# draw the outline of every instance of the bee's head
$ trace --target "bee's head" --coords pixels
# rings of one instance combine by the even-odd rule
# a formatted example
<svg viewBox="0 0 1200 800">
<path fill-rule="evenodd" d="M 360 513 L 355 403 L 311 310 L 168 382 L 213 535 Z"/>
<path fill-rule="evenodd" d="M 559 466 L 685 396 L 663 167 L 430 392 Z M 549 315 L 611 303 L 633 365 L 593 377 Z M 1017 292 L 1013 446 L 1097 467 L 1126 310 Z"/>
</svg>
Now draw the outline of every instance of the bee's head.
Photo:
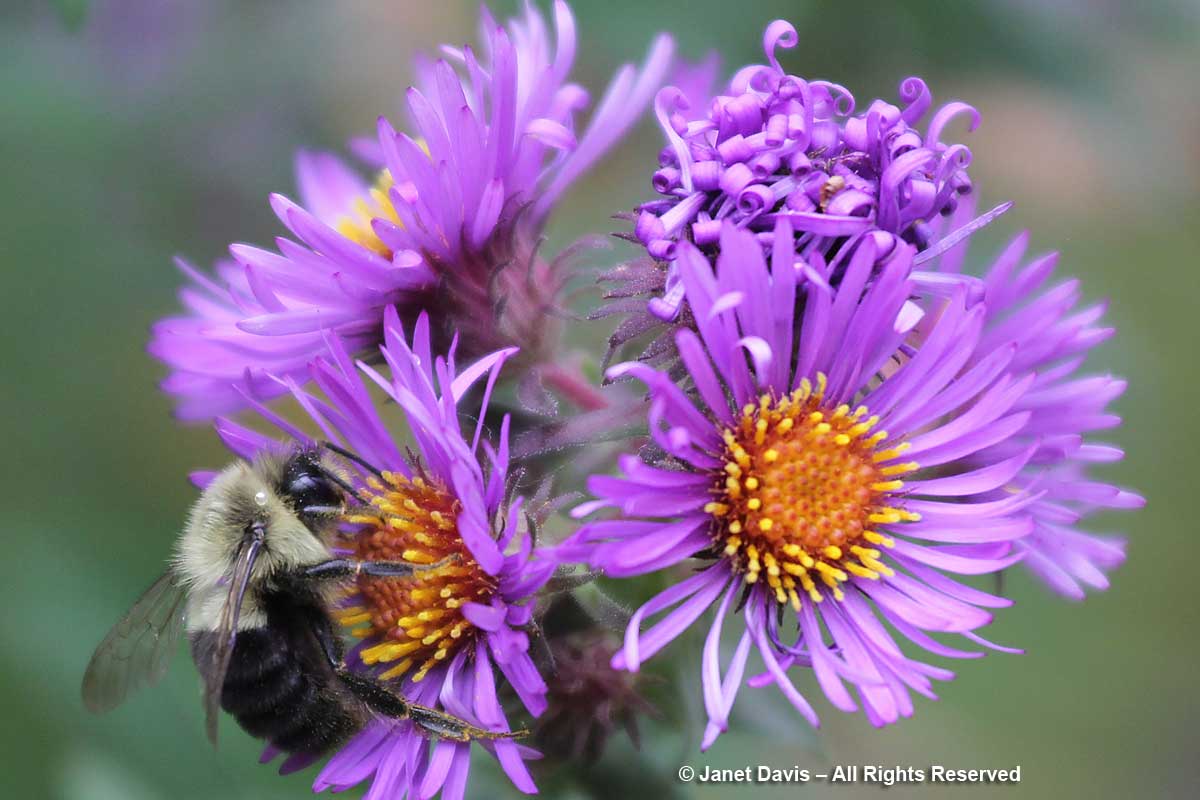
<svg viewBox="0 0 1200 800">
<path fill-rule="evenodd" d="M 308 527 L 314 531 L 341 511 L 344 503 L 344 492 L 338 484 L 332 467 L 322 461 L 319 453 L 301 450 L 292 454 L 282 463 L 277 485 L 278 493 Z"/>
</svg>

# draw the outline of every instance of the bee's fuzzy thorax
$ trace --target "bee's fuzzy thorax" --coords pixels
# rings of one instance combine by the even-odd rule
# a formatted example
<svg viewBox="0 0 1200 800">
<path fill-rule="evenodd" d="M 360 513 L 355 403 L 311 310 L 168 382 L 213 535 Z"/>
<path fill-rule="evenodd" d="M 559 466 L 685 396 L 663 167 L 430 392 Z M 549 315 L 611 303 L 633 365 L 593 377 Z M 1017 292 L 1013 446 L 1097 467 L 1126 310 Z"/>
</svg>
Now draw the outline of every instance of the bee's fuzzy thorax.
<svg viewBox="0 0 1200 800">
<path fill-rule="evenodd" d="M 189 591 L 188 630 L 206 630 L 214 627 L 227 594 L 226 580 L 248 528 L 257 523 L 263 526 L 265 537 L 251 577 L 251 585 L 238 624 L 241 629 L 264 624 L 257 597 L 257 589 L 277 573 L 330 559 L 330 550 L 320 534 L 307 526 L 280 491 L 286 457 L 274 453 L 258 456 L 253 462 L 237 461 L 220 472 L 192 507 L 185 528 L 176 545 L 171 567 Z"/>
</svg>

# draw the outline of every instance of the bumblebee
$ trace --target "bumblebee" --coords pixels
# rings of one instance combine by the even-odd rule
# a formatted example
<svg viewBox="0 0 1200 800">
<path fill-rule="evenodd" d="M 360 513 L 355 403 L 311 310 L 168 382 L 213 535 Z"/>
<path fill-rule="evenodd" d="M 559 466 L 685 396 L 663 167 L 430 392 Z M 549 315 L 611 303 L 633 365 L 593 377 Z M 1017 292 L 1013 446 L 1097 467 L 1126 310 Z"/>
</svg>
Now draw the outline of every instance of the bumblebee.
<svg viewBox="0 0 1200 800">
<path fill-rule="evenodd" d="M 492 732 L 431 708 L 413 704 L 374 678 L 350 671 L 344 664 L 342 644 L 330 612 L 340 582 L 363 575 L 375 578 L 406 577 L 442 566 L 398 561 L 361 561 L 336 557 L 329 547 L 341 513 L 357 498 L 323 450 L 299 450 L 233 463 L 216 476 L 192 509 L 169 566 L 99 644 L 87 668 L 82 687 L 84 704 L 95 713 L 119 706 L 136 688 L 157 682 L 165 674 L 181 633 L 187 631 L 195 664 L 203 680 L 207 736 L 216 744 L 219 708 L 229 712 L 246 732 L 285 752 L 326 753 L 362 729 L 376 715 L 413 722 L 426 735 L 463 741 L 524 736 L 526 731 Z M 325 445 L 352 459 L 353 454 Z"/>
</svg>

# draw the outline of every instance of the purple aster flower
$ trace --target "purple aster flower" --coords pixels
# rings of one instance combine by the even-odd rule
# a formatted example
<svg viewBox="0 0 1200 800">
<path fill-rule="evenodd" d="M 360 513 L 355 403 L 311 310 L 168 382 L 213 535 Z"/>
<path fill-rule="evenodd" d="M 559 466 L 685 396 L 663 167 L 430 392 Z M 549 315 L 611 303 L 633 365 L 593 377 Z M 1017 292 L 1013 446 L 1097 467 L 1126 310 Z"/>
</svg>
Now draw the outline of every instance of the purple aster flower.
<svg viewBox="0 0 1200 800">
<path fill-rule="evenodd" d="M 1015 346 L 991 349 L 984 328 L 986 310 L 962 286 L 949 290 L 936 314 L 901 313 L 918 288 L 911 278 L 915 247 L 879 230 L 854 236 L 815 280 L 805 281 L 796 266 L 797 238 L 789 218 L 776 218 L 768 259 L 757 235 L 724 220 L 715 267 L 695 244 L 680 242 L 675 264 L 698 330 L 680 329 L 674 338 L 690 389 L 681 388 L 668 373 L 639 362 L 617 365 L 609 374 L 637 378 L 649 387 L 648 426 L 658 453 L 621 459 L 623 477 L 593 476 L 588 486 L 597 499 L 576 510 L 581 516 L 608 507 L 619 514 L 589 522 L 561 547 L 562 560 L 586 560 L 615 578 L 700 562 L 699 569 L 647 602 L 634 615 L 613 666 L 635 671 L 713 606 L 717 610 L 700 658 L 709 745 L 724 730 L 751 651 L 756 649 L 767 669 L 750 684 L 774 683 L 813 725 L 818 716 L 786 675 L 790 666 L 811 666 L 829 702 L 847 712 L 861 706 L 871 723 L 881 726 L 913 713 L 910 691 L 934 698 L 931 679 L 950 679 L 953 673 L 905 654 L 891 631 L 936 656 L 977 656 L 934 640 L 930 633 L 953 633 L 989 647 L 974 631 L 992 620 L 987 610 L 1010 602 L 965 585 L 946 573 L 977 575 L 1004 569 L 1024 555 L 1013 543 L 1031 534 L 1036 487 L 1003 491 L 1030 463 L 1040 444 L 1025 438 L 1015 448 L 997 448 L 1028 426 L 1032 413 L 1019 407 L 1034 391 L 1036 377 L 1014 364 Z M 740 615 L 738 644 L 723 675 L 720 662 L 722 628 L 731 614 Z M 645 631 L 641 623 L 658 614 L 666 614 Z"/>
<path fill-rule="evenodd" d="M 768 25 L 762 40 L 769 64 L 746 66 L 736 72 L 724 92 L 710 99 L 686 96 L 675 86 L 660 91 L 655 109 L 669 145 L 662 150 L 651 186 L 663 197 L 639 207 L 632 238 L 644 245 L 649 256 L 622 265 L 605 277 L 618 285 L 606 295 L 617 300 L 597 314 L 621 313 L 630 315 L 610 343 L 615 347 L 673 320 L 692 325 L 683 305 L 683 285 L 672 263 L 679 241 L 690 241 L 707 253 L 713 253 L 724 220 L 755 233 L 769 252 L 776 221 L 787 218 L 796 238 L 794 249 L 804 265 L 804 280 L 814 281 L 845 243 L 870 230 L 886 231 L 923 250 L 930 242 L 930 220 L 954 210 L 958 197 L 973 189 L 966 172 L 971 153 L 964 145 L 943 143 L 942 135 L 948 123 L 957 115 L 968 114 L 972 131 L 980 120 L 974 107 L 953 102 L 935 110 L 924 132 L 917 127 L 932 105 L 931 93 L 919 77 L 906 78 L 898 88 L 903 107 L 878 99 L 857 115 L 853 95 L 838 84 L 788 75 L 778 60 L 777 49 L 795 47 L 799 39 L 793 25 L 781 20 Z M 669 328 L 642 357 L 672 353 Z M 648 306 L 626 299 L 649 296 Z"/>
<path fill-rule="evenodd" d="M 432 563 L 458 556 L 443 567 L 406 579 L 360 579 L 338 614 L 361 640 L 346 657 L 350 668 L 375 672 L 413 702 L 444 710 L 494 732 L 512 730 L 497 697 L 496 669 L 532 716 L 546 709 L 546 685 L 530 657 L 527 629 L 533 614 L 532 598 L 554 571 L 553 561 L 534 557 L 530 537 L 521 527 L 523 500 L 509 494 L 509 419 L 505 415 L 494 447 L 484 436 L 483 419 L 501 366 L 516 353 L 514 347 L 497 351 L 458 371 L 452 344 L 448 356 L 433 358 L 431 319 L 421 313 L 410 342 L 405 340 L 396 310 L 384 311 L 382 356 L 391 377 L 353 359 L 335 338 L 329 341 L 329 358 L 312 362 L 310 377 L 328 400 L 309 393 L 291 375 L 278 378 L 329 440 L 352 451 L 380 471 L 360 467 L 354 481 L 358 495 L 370 503 L 345 518 L 355 528 L 346 545 L 359 559 Z M 343 790 L 371 778 L 367 798 L 429 797 L 440 790 L 447 799 L 463 797 L 471 745 L 442 739 L 431 744 L 410 722 L 378 719 L 330 758 L 313 787 Z M 417 451 L 405 457 L 383 422 L 359 372 L 371 379 L 404 411 Z M 523 762 L 537 753 L 509 739 L 483 741 L 518 788 L 528 793 L 537 791 Z M 217 419 L 218 432 L 234 452 L 248 459 L 261 448 L 276 446 L 270 439 L 224 419 Z M 461 431 L 459 403 L 470 387 L 484 380 L 474 431 Z M 250 404 L 292 439 L 310 441 L 300 429 L 252 399 Z M 298 768 L 313 760 L 301 753 L 284 763 L 284 769 Z"/>
<path fill-rule="evenodd" d="M 669 66 L 673 45 L 668 36 L 657 37 L 640 71 L 629 64 L 619 69 L 581 134 L 576 128 L 575 115 L 588 104 L 588 92 L 568 79 L 576 44 L 574 20 L 566 3 L 554 3 L 554 44 L 543 19 L 530 4 L 523 16 L 500 27 L 484 9 L 481 25 L 482 49 L 444 47 L 439 61 L 418 63 L 418 82 L 406 95 L 412 135 L 379 120 L 377 142 L 357 148 L 381 170 L 372 184 L 330 154 L 301 154 L 296 162 L 301 204 L 275 194 L 271 206 L 294 238 L 277 238 L 278 253 L 244 245 L 230 247 L 234 262 L 219 264 L 215 282 L 184 265 L 190 284 L 180 293 L 186 314 L 156 324 L 148 350 L 172 369 L 162 388 L 179 399 L 178 415 L 187 419 L 204 418 L 244 406 L 237 383 L 269 396 L 282 388 L 266 375 L 304 377 L 307 362 L 321 351 L 325 331 L 334 331 L 356 353 L 381 342 L 385 309 L 396 307 L 407 320 L 421 307 L 436 312 L 431 332 L 442 347 L 458 331 L 465 355 L 473 356 L 517 343 L 524 359 L 537 364 L 552 359 L 555 310 L 564 279 L 559 261 L 546 261 L 535 252 L 546 218 L 566 189 L 624 135 L 652 98 Z"/>
<path fill-rule="evenodd" d="M 1008 457 L 1032 445 L 1036 448 L 1026 467 L 1007 486 L 994 492 L 996 500 L 1017 489 L 1037 497 L 1027 508 L 1035 523 L 1031 533 L 1014 544 L 1025 556 L 1022 563 L 1059 594 L 1082 600 L 1085 587 L 1108 588 L 1106 573 L 1123 562 L 1125 542 L 1120 538 L 1101 538 L 1077 529 L 1084 519 L 1099 509 L 1138 509 L 1146 503 L 1139 494 L 1091 479 L 1087 472 L 1092 465 L 1118 461 L 1124 453 L 1113 445 L 1085 439 L 1094 432 L 1116 427 L 1122 420 L 1107 408 L 1126 389 L 1126 382 L 1109 374 L 1077 375 L 1091 349 L 1109 338 L 1114 330 L 1101 325 L 1104 302 L 1080 308 L 1080 283 L 1073 279 L 1050 285 L 1059 255 L 1053 252 L 1025 260 L 1029 234 L 1023 231 L 1004 248 L 981 280 L 960 274 L 967 252 L 966 234 L 978 223 L 961 224 L 971 216 L 973 203 L 963 203 L 946 227 L 951 231 L 945 242 L 960 242 L 931 260 L 936 275 L 974 285 L 984 307 L 984 336 L 966 368 L 1012 348 L 1011 371 L 1037 373 L 1033 385 L 1015 407 L 1029 415 L 1024 428 L 970 458 Z M 934 255 L 940 244 L 921 257 Z"/>
</svg>

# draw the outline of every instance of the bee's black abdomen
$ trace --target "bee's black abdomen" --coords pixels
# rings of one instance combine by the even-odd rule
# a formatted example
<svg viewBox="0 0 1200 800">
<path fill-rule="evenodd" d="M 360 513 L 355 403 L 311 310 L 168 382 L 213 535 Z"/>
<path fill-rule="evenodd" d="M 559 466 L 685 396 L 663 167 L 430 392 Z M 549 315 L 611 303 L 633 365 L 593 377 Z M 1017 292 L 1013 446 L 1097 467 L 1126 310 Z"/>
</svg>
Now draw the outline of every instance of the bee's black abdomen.
<svg viewBox="0 0 1200 800">
<path fill-rule="evenodd" d="M 269 613 L 267 626 L 238 631 L 221 695 L 221 707 L 233 716 L 246 732 L 287 752 L 324 753 L 360 729 L 363 721 L 361 706 L 342 687 L 310 629 L 312 616 Z M 199 653 L 211 642 L 204 641 L 216 634 L 200 633 L 193 636 L 193 653 Z"/>
<path fill-rule="evenodd" d="M 284 708 L 303 707 L 306 683 L 299 667 L 286 658 L 287 650 L 286 642 L 269 628 L 239 632 L 234 652 L 222 691 L 221 704 L 224 709 L 238 718 L 246 728 L 246 719 L 270 715 Z M 258 731 L 263 725 L 255 724 L 255 730 L 246 729 L 254 735 L 263 736 Z"/>
<path fill-rule="evenodd" d="M 261 628 L 240 631 L 235 641 L 235 652 L 230 664 L 226 682 L 245 683 L 261 679 L 270 679 L 271 675 L 288 666 L 293 666 L 290 659 L 290 649 L 283 632 L 268 626 Z"/>
<path fill-rule="evenodd" d="M 280 749 L 290 752 L 305 752 L 316 753 L 323 752 L 342 741 L 358 729 L 358 723 L 347 711 L 344 705 L 327 696 L 318 696 L 306 709 L 304 716 L 290 719 L 287 729 L 278 732 L 271 740 Z"/>
</svg>

